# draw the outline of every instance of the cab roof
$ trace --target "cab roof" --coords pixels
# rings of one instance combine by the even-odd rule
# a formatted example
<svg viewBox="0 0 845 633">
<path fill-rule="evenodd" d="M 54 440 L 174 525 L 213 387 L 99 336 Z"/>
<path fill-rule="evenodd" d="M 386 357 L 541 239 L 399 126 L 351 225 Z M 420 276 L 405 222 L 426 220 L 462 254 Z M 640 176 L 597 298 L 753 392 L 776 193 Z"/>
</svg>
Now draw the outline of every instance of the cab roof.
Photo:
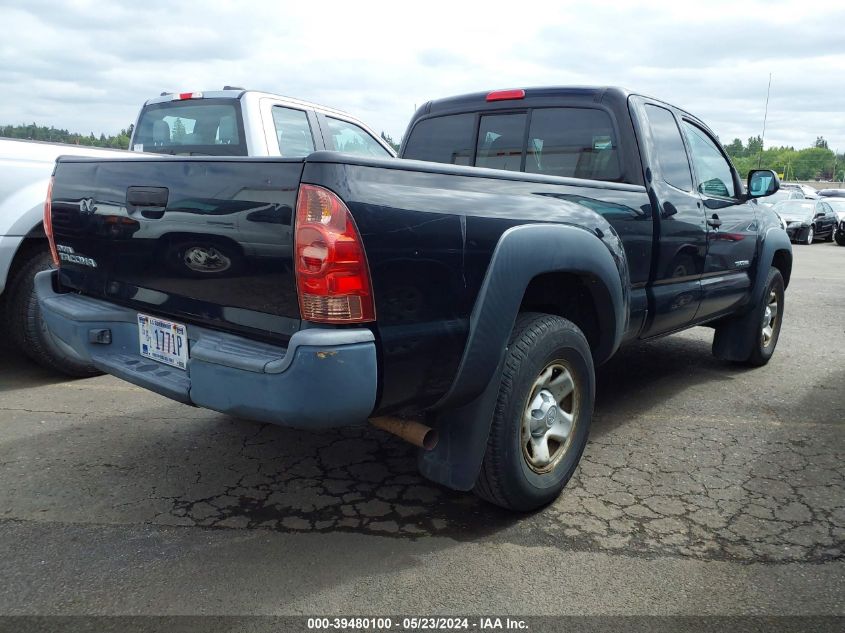
<svg viewBox="0 0 845 633">
<path fill-rule="evenodd" d="M 260 98 L 265 97 L 282 100 L 292 105 L 296 105 L 305 108 L 340 115 L 346 118 L 351 118 L 349 114 L 338 109 L 278 94 L 263 91 L 238 88 L 220 90 L 198 91 L 181 93 L 177 92 L 168 92 L 145 101 L 144 106 L 178 100 L 180 94 L 196 94 L 203 95 L 196 99 L 229 99 L 238 100 L 247 94 L 254 95 Z"/>
<path fill-rule="evenodd" d="M 423 117 L 469 111 L 519 108 L 521 103 L 526 107 L 552 107 L 564 101 L 577 101 L 588 100 L 621 110 L 627 108 L 628 97 L 635 95 L 664 104 L 682 113 L 705 127 L 708 127 L 695 115 L 678 106 L 652 96 L 617 86 L 547 86 L 497 90 L 471 93 L 429 101 L 421 106 L 413 116 L 411 123 Z M 523 95 L 510 98 L 488 100 L 488 96 L 497 93 L 523 93 Z"/>
<path fill-rule="evenodd" d="M 517 101 L 531 101 L 566 98 L 579 99 L 587 99 L 600 102 L 609 97 L 619 99 L 626 99 L 630 92 L 619 87 L 561 86 L 551 86 L 547 87 L 533 87 L 521 89 L 516 89 L 512 92 L 523 92 L 524 96 L 494 102 L 504 105 L 515 105 Z M 418 113 L 424 115 L 460 109 L 478 107 L 478 105 L 488 103 L 488 95 L 501 92 L 511 92 L 511 90 L 495 90 L 491 91 L 478 92 L 433 100 L 423 105 Z"/>
</svg>

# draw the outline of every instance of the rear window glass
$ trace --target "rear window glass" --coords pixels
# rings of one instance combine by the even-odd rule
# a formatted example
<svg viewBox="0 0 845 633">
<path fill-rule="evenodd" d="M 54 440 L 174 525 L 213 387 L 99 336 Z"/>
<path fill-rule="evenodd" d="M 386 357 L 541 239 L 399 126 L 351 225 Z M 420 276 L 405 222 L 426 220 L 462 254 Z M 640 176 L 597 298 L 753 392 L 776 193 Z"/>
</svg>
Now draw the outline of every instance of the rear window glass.
<svg viewBox="0 0 845 633">
<path fill-rule="evenodd" d="M 423 120 L 416 124 L 404 148 L 403 157 L 409 159 L 468 166 L 472 161 L 475 124 L 475 113 L 462 114 L 445 116 Z"/>
<path fill-rule="evenodd" d="M 247 155 L 246 145 L 243 139 L 239 105 L 234 101 L 204 99 L 167 102 L 145 106 L 133 139 L 133 149 L 137 151 L 172 154 L 233 155 Z"/>
<path fill-rule="evenodd" d="M 612 123 L 608 114 L 601 110 L 581 108 L 549 108 L 533 110 L 527 148 L 525 171 L 532 173 L 610 181 L 619 180 L 621 176 L 618 157 L 618 149 Z"/>
<path fill-rule="evenodd" d="M 526 113 L 518 114 L 494 115 L 486 115 L 481 117 L 477 146 L 475 166 L 496 169 L 515 171 L 520 171 L 526 119 Z"/>
<path fill-rule="evenodd" d="M 489 114 L 483 112 L 478 123 L 478 136 L 475 140 L 476 113 L 468 113 L 434 117 L 418 122 L 412 130 L 403 151 L 403 158 L 516 171 L 558 176 L 615 181 L 622 179 L 615 132 L 609 115 L 602 110 L 587 108 L 541 108 L 532 110 L 530 128 L 526 137 L 527 113 Z"/>
</svg>

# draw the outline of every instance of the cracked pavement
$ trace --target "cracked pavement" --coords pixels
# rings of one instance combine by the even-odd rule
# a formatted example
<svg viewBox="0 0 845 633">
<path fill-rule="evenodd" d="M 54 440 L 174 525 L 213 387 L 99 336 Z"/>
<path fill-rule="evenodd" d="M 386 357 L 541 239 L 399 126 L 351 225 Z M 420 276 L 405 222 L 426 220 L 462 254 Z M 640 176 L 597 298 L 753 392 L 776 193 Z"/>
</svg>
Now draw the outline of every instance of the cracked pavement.
<svg viewBox="0 0 845 633">
<path fill-rule="evenodd" d="M 530 516 L 517 516 L 427 482 L 417 474 L 414 448 L 369 426 L 312 433 L 259 424 L 180 405 L 108 376 L 80 381 L 62 381 L 6 350 L 0 352 L 0 545 L 10 552 L 0 571 L 16 581 L 0 590 L 0 612 L 121 611 L 134 602 L 105 597 L 109 589 L 71 582 L 71 570 L 96 562 L 106 576 L 140 553 L 138 539 L 147 538 L 143 562 L 163 574 L 177 542 L 212 540 L 225 550 L 241 539 L 265 539 L 304 559 L 344 551 L 354 542 L 361 567 L 375 564 L 366 555 L 384 550 L 410 557 L 451 551 L 456 558 L 480 546 L 508 572 L 509 552 L 521 562 L 548 551 L 548 568 L 523 576 L 514 571 L 512 591 L 490 605 L 509 604 L 542 574 L 558 573 L 563 560 L 572 576 L 587 575 L 592 565 L 612 576 L 656 573 L 660 582 L 685 584 L 681 577 L 659 573 L 667 565 L 696 566 L 691 593 L 711 582 L 727 594 L 723 607 L 738 595 L 711 565 L 727 564 L 732 573 L 779 579 L 786 597 L 763 612 L 843 614 L 845 537 L 845 299 L 844 248 L 821 244 L 795 248 L 796 262 L 778 351 L 769 366 L 751 371 L 717 361 L 709 353 L 712 331 L 702 328 L 625 349 L 599 371 L 596 411 L 590 442 L 573 480 L 555 504 Z M 701 600 L 671 600 L 671 592 L 637 602 L 605 603 L 603 612 L 648 613 L 647 606 L 706 611 Z M 49 579 L 35 561 L 37 549 L 64 542 Z M 186 603 L 155 594 L 138 610 L 178 612 Z M 219 581 L 236 594 L 242 581 L 233 564 Z M 753 612 L 769 598 L 756 597 L 723 613 Z M 377 604 L 390 604 L 374 593 L 377 582 L 369 578 L 361 591 Z M 431 569 L 433 588 L 443 583 L 439 571 L 453 569 L 454 560 Z M 472 578 L 490 573 L 481 562 L 460 568 Z M 113 538 L 101 551 L 89 546 L 81 558 L 80 543 Z M 290 599 L 273 605 L 283 611 L 312 602 Z M 584 605 L 564 603 L 559 607 L 586 613 Z M 338 588 L 327 582 L 321 591 L 334 595 Z M 150 579 L 133 567 L 139 585 Z M 297 580 L 290 567 L 284 583 Z M 345 579 L 352 570 L 334 570 Z"/>
</svg>

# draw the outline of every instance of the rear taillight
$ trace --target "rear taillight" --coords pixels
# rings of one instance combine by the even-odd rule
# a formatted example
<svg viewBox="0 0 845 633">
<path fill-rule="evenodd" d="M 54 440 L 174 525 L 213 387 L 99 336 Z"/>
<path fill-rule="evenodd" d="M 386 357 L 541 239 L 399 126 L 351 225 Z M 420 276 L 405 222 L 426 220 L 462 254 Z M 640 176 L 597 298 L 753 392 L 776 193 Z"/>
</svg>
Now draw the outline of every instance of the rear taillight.
<svg viewBox="0 0 845 633">
<path fill-rule="evenodd" d="M 348 209 L 341 199 L 332 192 L 319 186 L 302 184 L 299 190 L 296 213 L 295 240 L 295 268 L 301 315 L 304 320 L 329 323 L 366 322 L 376 320 L 368 266 L 362 243 L 353 219 Z"/>
<path fill-rule="evenodd" d="M 178 93 L 173 95 L 172 100 L 182 100 L 199 99 L 203 98 L 203 92 L 188 92 L 186 93 Z"/>
<path fill-rule="evenodd" d="M 53 261 L 56 266 L 59 266 L 59 259 L 54 237 L 52 223 L 52 194 L 54 179 L 51 177 L 48 187 L 44 207 L 43 227 L 48 240 Z"/>
</svg>

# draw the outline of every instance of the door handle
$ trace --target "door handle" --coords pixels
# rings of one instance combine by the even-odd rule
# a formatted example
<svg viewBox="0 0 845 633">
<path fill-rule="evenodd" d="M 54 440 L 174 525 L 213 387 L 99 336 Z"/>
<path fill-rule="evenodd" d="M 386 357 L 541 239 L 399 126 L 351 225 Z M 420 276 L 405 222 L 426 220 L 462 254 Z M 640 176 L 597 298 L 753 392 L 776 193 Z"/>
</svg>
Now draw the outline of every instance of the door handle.
<svg viewBox="0 0 845 633">
<path fill-rule="evenodd" d="M 719 218 L 718 214 L 714 213 L 711 218 L 707 220 L 707 224 L 713 228 L 719 228 L 723 222 Z"/>
</svg>

